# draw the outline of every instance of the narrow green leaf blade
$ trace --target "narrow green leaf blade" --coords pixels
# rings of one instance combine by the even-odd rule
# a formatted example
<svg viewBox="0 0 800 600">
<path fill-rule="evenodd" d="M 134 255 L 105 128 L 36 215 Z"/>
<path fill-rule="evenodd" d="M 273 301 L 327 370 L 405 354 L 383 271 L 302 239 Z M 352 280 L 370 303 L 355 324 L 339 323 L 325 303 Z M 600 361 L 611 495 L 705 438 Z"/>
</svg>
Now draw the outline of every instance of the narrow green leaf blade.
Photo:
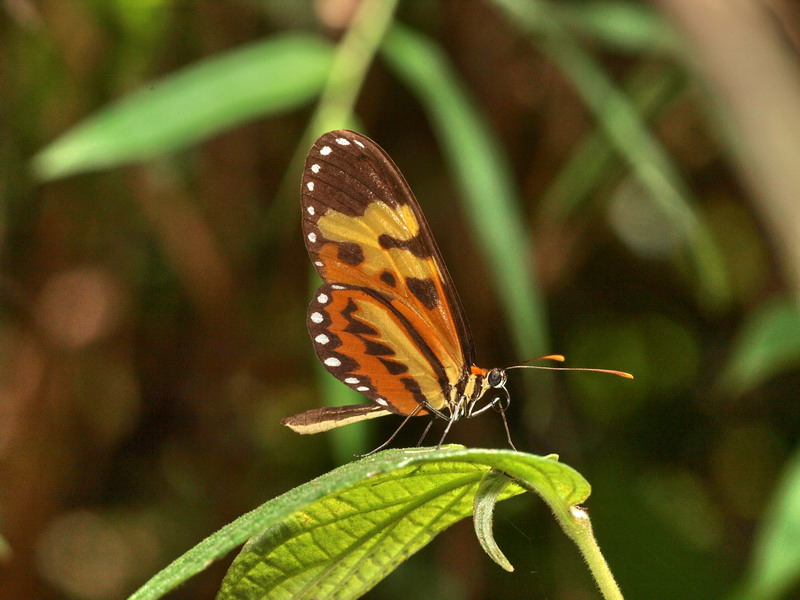
<svg viewBox="0 0 800 600">
<path fill-rule="evenodd" d="M 579 31 L 605 43 L 614 50 L 642 53 L 669 52 L 676 53 L 681 47 L 678 37 L 665 19 L 652 7 L 648 5 L 615 0 L 600 0 L 595 2 L 579 2 L 557 3 L 556 8 L 570 25 Z"/>
<path fill-rule="evenodd" d="M 84 171 L 106 168 L 128 162 L 144 160 L 184 147 L 257 116 L 279 113 L 309 102 L 322 88 L 331 63 L 332 49 L 322 38 L 303 34 L 290 34 L 237 49 L 186 68 L 137 91 L 95 114 L 76 126 L 43 150 L 33 160 L 33 168 L 41 179 L 53 179 Z"/>
<path fill-rule="evenodd" d="M 788 299 L 779 299 L 767 303 L 756 309 L 744 325 L 735 343 L 731 358 L 726 366 L 720 379 L 720 385 L 727 393 L 744 394 L 770 377 L 790 366 L 800 364 L 800 311 L 795 303 Z"/>
<path fill-rule="evenodd" d="M 513 572 L 514 568 L 502 552 L 494 539 L 493 530 L 493 518 L 494 508 L 500 495 L 512 481 L 508 476 L 499 471 L 493 469 L 486 473 L 480 484 L 478 491 L 475 496 L 474 503 L 473 519 L 476 535 L 483 549 L 500 567 L 509 572 Z"/>
<path fill-rule="evenodd" d="M 683 247 L 701 286 L 701 300 L 719 306 L 730 298 L 730 288 L 720 249 L 708 225 L 697 210 L 689 187 L 661 143 L 648 130 L 638 112 L 593 55 L 572 35 L 566 22 L 554 3 L 541 0 L 491 0 L 508 15 L 510 21 L 525 31 L 537 36 L 536 45 L 551 58 L 571 81 L 602 129 L 631 168 L 633 173 L 650 193 L 651 199 L 683 239 Z"/>
</svg>

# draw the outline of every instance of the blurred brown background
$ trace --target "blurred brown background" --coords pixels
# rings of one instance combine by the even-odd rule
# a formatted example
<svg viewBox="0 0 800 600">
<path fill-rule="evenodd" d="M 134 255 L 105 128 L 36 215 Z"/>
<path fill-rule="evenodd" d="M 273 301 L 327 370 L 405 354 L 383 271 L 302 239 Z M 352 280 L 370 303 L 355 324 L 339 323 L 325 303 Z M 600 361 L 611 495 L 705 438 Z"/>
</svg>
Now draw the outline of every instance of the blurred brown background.
<svg viewBox="0 0 800 600">
<path fill-rule="evenodd" d="M 177 556 L 238 515 L 341 463 L 350 447 L 329 434 L 300 438 L 278 423 L 287 415 L 323 404 L 320 376 L 305 328 L 310 269 L 297 224 L 299 176 L 288 170 L 314 106 L 247 122 L 182 151 L 142 163 L 41 183 L 31 173 L 30 158 L 70 127 L 149 82 L 210 56 L 284 31 L 303 30 L 337 41 L 349 10 L 343 2 L 282 0 L 176 1 L 4 0 L 0 5 L 0 530 L 0 598 L 123 598 Z M 641 116 L 687 189 L 688 219 L 706 227 L 721 260 L 720 283 L 699 274 L 674 224 L 620 155 L 603 144 L 595 113 L 559 64 L 551 42 L 540 42 L 496 4 L 477 0 L 402 1 L 396 18 L 439 44 L 503 149 L 537 253 L 529 257 L 543 294 L 552 351 L 567 354 L 570 364 L 632 370 L 634 383 L 583 374 L 554 376 L 547 397 L 536 397 L 536 376 L 513 375 L 510 418 L 518 449 L 538 454 L 557 453 L 593 484 L 589 510 L 612 569 L 629 598 L 728 598 L 744 580 L 764 512 L 800 432 L 800 353 L 793 316 L 772 336 L 751 340 L 743 334 L 776 302 L 792 313 L 800 296 L 800 69 L 800 7 L 790 0 L 629 3 L 669 34 L 641 41 L 609 2 L 549 2 L 611 79 L 638 99 L 655 96 Z M 466 307 L 482 367 L 509 365 L 532 357 L 516 355 L 492 279 L 425 111 L 380 59 L 375 61 L 360 92 L 356 111 L 367 132 L 392 155 L 419 197 Z M 375 598 L 597 598 L 581 559 L 535 497 L 523 497 L 500 507 L 496 536 L 518 572 L 505 574 L 482 554 L 467 522 L 447 531 L 368 595 Z M 556 185 L 576 151 L 599 136 L 603 170 L 580 205 L 573 208 Z M 503 448 L 503 429 L 492 416 L 455 427 L 448 442 Z M 169 597 L 211 598 L 228 564 L 215 564 Z M 364 430 L 357 450 L 367 451 L 385 439 L 398 423 L 386 418 Z M 740 356 L 756 353 L 753 376 L 741 381 Z M 419 426 L 398 441 L 415 444 Z"/>
</svg>

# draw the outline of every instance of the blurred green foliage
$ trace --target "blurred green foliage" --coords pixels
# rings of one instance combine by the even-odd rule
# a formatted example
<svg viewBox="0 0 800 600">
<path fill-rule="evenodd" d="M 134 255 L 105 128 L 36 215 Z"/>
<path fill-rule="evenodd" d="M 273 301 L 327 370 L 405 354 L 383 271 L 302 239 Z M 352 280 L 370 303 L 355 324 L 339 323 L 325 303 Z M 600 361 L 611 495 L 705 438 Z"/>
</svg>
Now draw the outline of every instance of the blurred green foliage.
<svg viewBox="0 0 800 600">
<path fill-rule="evenodd" d="M 15 0 L 0 6 L 0 482 L 0 596 L 19 598 L 119 598 L 130 592 L 175 557 L 232 519 L 383 440 L 396 423 L 374 424 L 357 435 L 301 437 L 278 425 L 282 417 L 323 403 L 322 390 L 345 388 L 320 379 L 304 324 L 309 267 L 297 225 L 299 162 L 316 132 L 355 123 L 391 153 L 419 197 L 470 317 L 482 366 L 509 365 L 549 352 L 564 352 L 571 364 L 634 371 L 635 383 L 583 373 L 513 379 L 511 421 L 517 447 L 541 454 L 555 452 L 592 482 L 589 503 L 597 535 L 627 598 L 789 598 L 798 592 L 796 517 L 800 512 L 796 456 L 800 431 L 799 278 L 792 264 L 795 212 L 788 204 L 774 217 L 772 188 L 759 183 L 760 164 L 796 165 L 791 144 L 776 144 L 768 157 L 748 153 L 760 131 L 742 125 L 742 116 L 769 117 L 769 101 L 719 83 L 745 63 L 739 55 L 715 63 L 696 48 L 731 37 L 710 18 L 694 24 L 683 0 L 663 0 L 657 6 L 631 1 L 453 0 L 359 3 L 340 0 L 262 0 L 39 3 Z M 548 516 L 515 499 L 498 507 L 495 536 L 517 571 L 509 575 L 485 558 L 469 526 L 449 529 L 370 593 L 373 598 L 516 598 L 521 588 L 531 597 L 589 597 L 595 589 L 578 556 Z M 774 24 L 738 17 L 752 35 L 741 43 L 779 43 L 794 71 L 763 67 L 758 89 L 778 94 L 797 78 L 798 29 L 787 0 L 758 7 Z M 502 425 L 489 417 L 457 426 L 450 441 L 481 447 L 503 447 Z M 218 587 L 230 557 L 171 594 L 176 598 L 210 597 Z M 793 171 L 769 181 L 791 190 Z M 800 140 L 788 119 L 779 133 Z M 414 430 L 400 444 L 417 442 Z"/>
</svg>

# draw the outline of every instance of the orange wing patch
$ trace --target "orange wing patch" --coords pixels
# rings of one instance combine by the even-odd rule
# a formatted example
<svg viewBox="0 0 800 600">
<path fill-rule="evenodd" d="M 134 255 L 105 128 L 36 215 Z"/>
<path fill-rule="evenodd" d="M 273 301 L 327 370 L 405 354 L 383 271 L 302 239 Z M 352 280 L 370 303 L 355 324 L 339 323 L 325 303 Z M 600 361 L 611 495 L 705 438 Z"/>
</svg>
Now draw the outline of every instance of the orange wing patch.
<svg viewBox="0 0 800 600">
<path fill-rule="evenodd" d="M 380 296 L 366 289 L 326 283 L 318 289 L 309 308 L 308 322 L 317 355 L 329 372 L 353 389 L 365 395 L 378 405 L 399 414 L 407 415 L 416 410 L 416 415 L 427 414 L 426 410 L 417 408 L 421 404 L 427 404 L 437 410 L 442 409 L 447 401 L 445 395 L 449 387 L 447 376 L 426 342 L 410 329 L 407 320 Z"/>
</svg>

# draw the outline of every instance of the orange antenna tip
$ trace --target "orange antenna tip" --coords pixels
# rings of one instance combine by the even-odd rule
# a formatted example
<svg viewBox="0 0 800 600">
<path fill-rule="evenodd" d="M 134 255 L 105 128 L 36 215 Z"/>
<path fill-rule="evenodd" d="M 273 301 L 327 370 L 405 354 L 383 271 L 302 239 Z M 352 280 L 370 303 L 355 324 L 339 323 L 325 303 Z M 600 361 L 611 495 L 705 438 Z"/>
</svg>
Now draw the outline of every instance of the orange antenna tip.
<svg viewBox="0 0 800 600">
<path fill-rule="evenodd" d="M 514 366 L 506 367 L 506 370 L 522 368 L 547 370 L 560 371 L 577 371 L 603 373 L 614 375 L 629 379 L 634 379 L 633 375 L 627 372 L 615 370 L 596 368 L 572 367 L 555 367 L 531 365 L 516 365 Z"/>
<path fill-rule="evenodd" d="M 634 376 L 630 373 L 616 370 L 595 368 L 586 368 L 576 367 L 574 368 L 557 368 L 557 370 L 569 370 L 576 371 L 593 372 L 604 373 L 618 376 L 629 379 L 634 379 Z"/>
<path fill-rule="evenodd" d="M 553 354 L 551 355 L 544 356 L 535 360 L 551 360 L 560 362 L 564 362 L 566 358 L 562 355 L 558 354 Z"/>
<path fill-rule="evenodd" d="M 522 364 L 525 364 L 531 362 L 543 360 L 551 360 L 561 362 L 565 362 L 565 356 L 558 354 L 550 354 L 552 355 L 547 355 L 524 361 Z"/>
</svg>

